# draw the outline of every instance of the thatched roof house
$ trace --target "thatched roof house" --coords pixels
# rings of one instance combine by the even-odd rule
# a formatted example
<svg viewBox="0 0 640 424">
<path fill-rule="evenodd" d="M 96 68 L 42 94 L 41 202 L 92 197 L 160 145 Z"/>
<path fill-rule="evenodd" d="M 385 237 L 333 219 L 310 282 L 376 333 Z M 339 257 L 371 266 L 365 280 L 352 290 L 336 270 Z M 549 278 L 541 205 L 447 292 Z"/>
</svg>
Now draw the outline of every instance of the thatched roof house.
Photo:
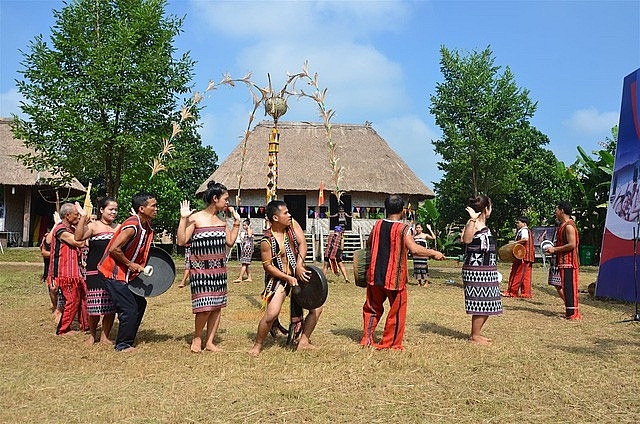
<svg viewBox="0 0 640 424">
<path fill-rule="evenodd" d="M 435 197 L 433 193 L 375 131 L 370 125 L 332 124 L 332 141 L 338 144 L 337 155 L 344 172 L 339 187 L 345 193 L 342 197 L 346 211 L 361 219 L 372 219 L 382 215 L 384 198 L 391 193 L 401 194 L 415 208 L 419 201 Z M 280 135 L 280 147 L 278 157 L 278 198 L 284 200 L 298 221 L 314 218 L 314 209 L 317 205 L 319 182 L 324 182 L 326 188 L 325 197 L 329 199 L 329 191 L 333 189 L 331 179 L 332 172 L 329 160 L 329 152 L 324 125 L 320 123 L 280 122 L 278 128 Z M 242 175 L 241 196 L 241 206 L 246 206 L 256 217 L 260 215 L 259 207 L 264 206 L 267 177 L 268 142 L 273 123 L 269 121 L 263 121 L 252 130 L 248 139 Z M 229 188 L 230 198 L 235 200 L 243 148 L 241 141 L 213 174 L 199 188 L 198 192 L 204 191 L 209 180 L 221 181 Z M 331 214 L 338 208 L 335 199 L 332 195 Z M 320 211 L 320 216 L 327 215 L 326 211 Z M 326 227 L 330 225 L 327 218 Z"/>
<path fill-rule="evenodd" d="M 28 153 L 29 149 L 24 145 L 23 141 L 15 139 L 10 127 L 12 120 L 7 118 L 0 118 L 0 242 L 17 245 L 32 245 L 43 231 L 52 224 L 52 215 L 55 210 L 55 202 L 57 197 L 63 202 L 65 198 L 78 196 L 85 193 L 85 189 L 76 179 L 67 187 L 58 189 L 40 183 L 41 178 L 50 178 L 52 174 L 45 172 L 35 172 L 25 167 L 15 156 Z"/>
</svg>

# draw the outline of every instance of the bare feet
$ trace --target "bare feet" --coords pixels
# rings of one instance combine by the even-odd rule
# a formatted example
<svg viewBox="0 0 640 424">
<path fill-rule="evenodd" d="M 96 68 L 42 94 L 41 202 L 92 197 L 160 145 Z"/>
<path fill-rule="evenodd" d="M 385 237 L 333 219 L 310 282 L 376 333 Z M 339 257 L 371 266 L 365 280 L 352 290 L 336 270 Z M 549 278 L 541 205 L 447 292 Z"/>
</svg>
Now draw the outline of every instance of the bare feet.
<svg viewBox="0 0 640 424">
<path fill-rule="evenodd" d="M 96 342 L 95 337 L 95 336 L 90 334 L 86 341 L 86 342 L 88 345 L 92 345 Z"/>
<path fill-rule="evenodd" d="M 193 340 L 190 348 L 191 352 L 196 353 L 200 353 L 202 350 L 202 343 L 201 338 L 194 338 Z"/>
<path fill-rule="evenodd" d="M 310 342 L 304 341 L 300 341 L 297 346 L 296 350 L 318 350 L 319 348 L 314 345 Z"/>
<path fill-rule="evenodd" d="M 181 282 L 178 286 L 179 288 L 183 288 L 185 287 L 185 283 L 183 282 Z"/>
<path fill-rule="evenodd" d="M 246 282 L 250 282 L 254 281 L 250 278 L 245 279 L 247 280 L 243 280 Z"/>
<path fill-rule="evenodd" d="M 478 335 L 476 336 L 471 336 L 469 340 L 471 343 L 481 345 L 490 345 L 492 342 L 492 340 L 488 338 Z"/>
<path fill-rule="evenodd" d="M 262 346 L 257 344 L 255 344 L 248 352 L 249 355 L 253 357 L 258 357 L 261 351 Z"/>
<path fill-rule="evenodd" d="M 243 281 L 240 279 L 235 279 L 237 280 L 233 280 L 233 283 L 240 283 Z"/>
<path fill-rule="evenodd" d="M 222 352 L 223 350 L 219 347 L 212 343 L 208 344 L 207 344 L 205 348 L 207 351 L 216 352 Z"/>
<path fill-rule="evenodd" d="M 120 350 L 120 352 L 125 352 L 127 353 L 134 352 L 137 350 L 133 347 L 131 346 L 125 349 Z"/>
<path fill-rule="evenodd" d="M 101 343 L 111 345 L 113 345 L 113 341 L 106 337 L 101 337 L 100 342 Z"/>
</svg>

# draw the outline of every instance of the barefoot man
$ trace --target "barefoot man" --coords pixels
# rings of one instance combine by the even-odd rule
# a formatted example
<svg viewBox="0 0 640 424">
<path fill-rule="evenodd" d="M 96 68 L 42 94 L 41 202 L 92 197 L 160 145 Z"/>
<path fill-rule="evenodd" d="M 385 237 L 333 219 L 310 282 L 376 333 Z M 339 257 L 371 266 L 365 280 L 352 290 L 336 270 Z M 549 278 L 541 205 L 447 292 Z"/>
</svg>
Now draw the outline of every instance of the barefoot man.
<svg viewBox="0 0 640 424">
<path fill-rule="evenodd" d="M 278 200 L 273 200 L 266 206 L 266 216 L 270 223 L 271 227 L 265 231 L 261 244 L 261 257 L 265 274 L 265 288 L 263 294 L 263 300 L 266 304 L 265 312 L 259 323 L 255 343 L 249 354 L 256 357 L 262 349 L 264 340 L 278 317 L 284 302 L 292 287 L 297 286 L 299 279 L 307 283 L 310 278 L 309 273 L 304 266 L 304 262 L 306 255 L 306 243 L 302 229 L 292 218 L 285 203 Z M 321 307 L 310 310 L 306 318 L 302 321 L 302 310 L 292 299 L 291 310 L 292 325 L 291 330 L 295 332 L 294 325 L 298 323 L 302 330 L 297 346 L 297 350 L 317 348 L 310 343 L 310 337 L 316 325 L 322 310 Z"/>
<path fill-rule="evenodd" d="M 74 238 L 75 226 L 79 221 L 79 215 L 74 204 L 66 203 L 61 206 L 59 213 L 61 220 L 51 231 L 52 235 L 50 261 L 48 276 L 50 280 L 50 288 L 54 289 L 59 288 L 65 303 L 57 325 L 56 335 L 70 333 L 73 321 L 77 314 L 81 330 L 83 331 L 89 328 L 88 321 L 88 314 L 86 308 L 86 298 L 85 283 L 82 277 L 79 266 L 80 258 L 79 248 L 84 245 L 84 241 L 76 242 Z"/>
</svg>

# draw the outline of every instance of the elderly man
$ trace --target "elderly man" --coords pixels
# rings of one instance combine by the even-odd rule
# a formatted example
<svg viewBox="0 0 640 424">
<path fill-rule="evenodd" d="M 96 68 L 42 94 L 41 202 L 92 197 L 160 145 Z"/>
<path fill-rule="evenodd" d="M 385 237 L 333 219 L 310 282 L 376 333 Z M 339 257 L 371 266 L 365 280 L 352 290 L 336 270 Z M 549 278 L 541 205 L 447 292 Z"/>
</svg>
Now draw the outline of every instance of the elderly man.
<svg viewBox="0 0 640 424">
<path fill-rule="evenodd" d="M 69 333 L 75 316 L 79 316 L 80 330 L 88 330 L 88 313 L 86 307 L 86 293 L 85 284 L 80 271 L 80 247 L 84 245 L 84 241 L 77 242 L 74 237 L 75 227 L 79 221 L 79 215 L 74 204 L 66 203 L 61 206 L 59 213 L 61 220 L 52 230 L 52 237 L 49 269 L 48 273 L 49 283 L 52 288 L 58 288 L 64 300 L 64 306 L 57 326 L 56 335 Z"/>
</svg>

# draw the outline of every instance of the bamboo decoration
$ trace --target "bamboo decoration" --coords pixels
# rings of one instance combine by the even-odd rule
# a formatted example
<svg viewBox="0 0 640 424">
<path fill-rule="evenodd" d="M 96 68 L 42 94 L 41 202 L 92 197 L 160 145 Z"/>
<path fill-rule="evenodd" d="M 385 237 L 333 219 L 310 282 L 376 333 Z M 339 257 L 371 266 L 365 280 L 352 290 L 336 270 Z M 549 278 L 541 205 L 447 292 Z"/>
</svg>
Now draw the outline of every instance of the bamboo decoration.
<svg viewBox="0 0 640 424">
<path fill-rule="evenodd" d="M 269 138 L 269 146 L 267 184 L 267 202 L 277 198 L 277 154 L 279 150 L 279 134 L 277 128 L 278 119 L 286 113 L 288 96 L 307 97 L 316 102 L 323 121 L 329 154 L 329 162 L 331 167 L 333 187 L 331 191 L 339 201 L 343 191 L 340 186 L 343 169 L 336 151 L 338 146 L 332 139 L 332 126 L 330 122 L 336 111 L 327 108 L 325 104 L 326 88 L 320 89 L 318 82 L 318 74 L 309 75 L 308 61 L 304 62 L 301 72 L 294 74 L 287 74 L 287 80 L 280 91 L 273 91 L 270 77 L 268 73 L 269 85 L 265 88 L 261 88 L 251 80 L 252 72 L 247 73 L 242 79 L 234 79 L 228 74 L 224 74 L 222 80 L 218 83 L 210 80 L 205 93 L 224 85 L 235 87 L 236 83 L 244 83 L 249 89 L 253 96 L 253 109 L 249 116 L 249 121 L 243 137 L 240 167 L 237 177 L 238 185 L 236 199 L 236 207 L 240 207 L 241 195 L 241 189 L 247 146 L 251 125 L 255 117 L 255 113 L 260 105 L 264 105 L 266 114 L 270 115 L 274 120 L 274 127 Z M 152 170 L 150 179 L 157 173 L 166 169 L 163 163 L 167 157 L 171 155 L 174 149 L 172 142 L 182 130 L 180 124 L 188 119 L 194 118 L 192 112 L 196 106 L 203 98 L 202 94 L 197 91 L 181 111 L 180 123 L 174 122 L 171 138 L 163 140 L 161 151 L 150 166 Z M 296 91 L 295 84 L 300 79 L 305 80 L 307 84 L 313 88 L 313 92 Z"/>
<path fill-rule="evenodd" d="M 85 197 L 84 204 L 83 208 L 89 218 L 93 213 L 93 206 L 91 202 L 90 195 L 90 193 L 92 186 L 91 182 L 88 183 L 87 191 Z"/>
</svg>

